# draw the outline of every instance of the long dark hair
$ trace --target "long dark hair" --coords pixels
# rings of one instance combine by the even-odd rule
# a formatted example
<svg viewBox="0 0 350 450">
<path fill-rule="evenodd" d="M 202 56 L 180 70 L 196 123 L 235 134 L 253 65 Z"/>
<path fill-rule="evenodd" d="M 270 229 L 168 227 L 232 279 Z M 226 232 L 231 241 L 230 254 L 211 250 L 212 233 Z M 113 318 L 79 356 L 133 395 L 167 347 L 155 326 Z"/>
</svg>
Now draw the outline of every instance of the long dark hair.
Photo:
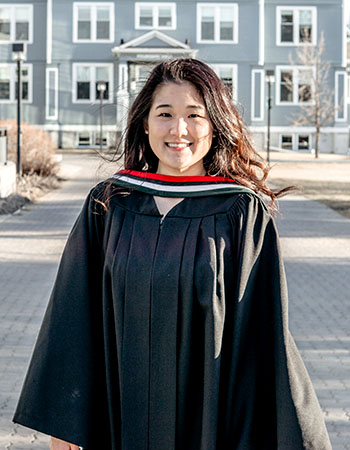
<svg viewBox="0 0 350 450">
<path fill-rule="evenodd" d="M 213 126 L 213 140 L 211 148 L 203 161 L 207 175 L 228 177 L 234 179 L 239 183 L 252 189 L 259 194 L 270 197 L 272 209 L 275 199 L 294 187 L 288 187 L 279 191 L 272 191 L 266 183 L 269 170 L 268 164 L 255 150 L 251 137 L 237 109 L 233 103 L 231 94 L 223 82 L 209 66 L 199 60 L 188 58 L 179 58 L 160 63 L 153 69 L 143 87 L 132 104 L 125 133 L 123 154 L 124 160 L 124 168 L 128 170 L 145 170 L 151 172 L 156 172 L 158 164 L 158 159 L 150 147 L 148 137 L 144 129 L 153 100 L 156 89 L 166 83 L 179 83 L 187 81 L 193 84 L 203 99 Z"/>
</svg>

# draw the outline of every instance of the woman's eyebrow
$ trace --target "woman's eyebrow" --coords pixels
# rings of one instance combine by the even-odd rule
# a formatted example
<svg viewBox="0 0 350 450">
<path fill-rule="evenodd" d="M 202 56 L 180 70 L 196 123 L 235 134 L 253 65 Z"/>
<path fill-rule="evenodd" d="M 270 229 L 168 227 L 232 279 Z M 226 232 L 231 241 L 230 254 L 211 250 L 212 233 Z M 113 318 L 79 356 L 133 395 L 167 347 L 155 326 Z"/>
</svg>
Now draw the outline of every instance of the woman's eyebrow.
<svg viewBox="0 0 350 450">
<path fill-rule="evenodd" d="M 204 107 L 202 105 L 198 104 L 193 104 L 195 105 L 187 105 L 186 108 L 189 109 L 199 109 L 204 110 Z M 163 108 L 168 107 L 168 108 L 172 108 L 172 105 L 170 104 L 159 104 L 161 105 L 157 105 L 155 109 Z"/>
</svg>

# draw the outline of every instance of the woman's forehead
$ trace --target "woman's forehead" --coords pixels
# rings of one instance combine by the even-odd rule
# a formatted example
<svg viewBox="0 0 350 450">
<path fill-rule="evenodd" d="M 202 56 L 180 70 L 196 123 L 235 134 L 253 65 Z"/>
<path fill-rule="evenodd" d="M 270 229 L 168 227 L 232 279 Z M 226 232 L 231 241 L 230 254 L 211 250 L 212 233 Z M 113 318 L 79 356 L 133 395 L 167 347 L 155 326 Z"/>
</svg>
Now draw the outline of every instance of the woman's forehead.
<svg viewBox="0 0 350 450">
<path fill-rule="evenodd" d="M 203 99 L 200 93 L 197 89 L 191 82 L 187 81 L 182 81 L 180 82 L 171 82 L 163 83 L 157 87 L 154 93 L 153 97 L 152 106 L 157 104 L 171 101 L 175 102 L 179 100 L 180 96 L 182 101 L 184 98 L 185 100 L 200 105 L 205 106 Z"/>
</svg>

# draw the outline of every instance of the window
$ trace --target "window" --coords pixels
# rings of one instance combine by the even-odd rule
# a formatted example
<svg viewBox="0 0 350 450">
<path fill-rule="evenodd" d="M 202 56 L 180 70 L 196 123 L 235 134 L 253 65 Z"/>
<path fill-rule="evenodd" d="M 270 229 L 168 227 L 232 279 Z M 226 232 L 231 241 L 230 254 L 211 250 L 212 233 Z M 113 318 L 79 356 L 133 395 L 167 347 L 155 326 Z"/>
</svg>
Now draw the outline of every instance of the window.
<svg viewBox="0 0 350 450">
<path fill-rule="evenodd" d="M 311 151 L 311 136 L 308 134 L 282 134 L 280 137 L 280 147 L 283 149 L 293 151 Z"/>
<path fill-rule="evenodd" d="M 293 150 L 293 136 L 291 135 L 282 135 L 281 138 L 281 148 L 284 149 L 289 150 Z"/>
<path fill-rule="evenodd" d="M 309 67 L 287 66 L 278 66 L 276 69 L 276 79 L 277 99 L 276 104 L 303 104 L 313 101 L 313 80 L 314 76 L 313 69 Z"/>
<path fill-rule="evenodd" d="M 236 92 L 237 80 L 237 67 L 236 65 L 224 64 L 217 64 L 212 66 L 214 70 L 221 79 L 232 94 L 233 98 L 236 99 L 236 95 L 237 91 Z"/>
<path fill-rule="evenodd" d="M 16 64 L 0 64 L 0 103 L 6 103 L 15 102 L 17 99 L 17 68 Z M 32 65 L 28 64 L 24 64 L 22 67 L 22 76 L 21 80 L 22 88 L 22 100 L 29 103 L 32 102 Z"/>
<path fill-rule="evenodd" d="M 197 6 L 197 41 L 205 43 L 238 43 L 238 8 L 237 4 L 204 3 L 203 3 L 199 3 Z"/>
<path fill-rule="evenodd" d="M 316 44 L 316 7 L 277 7 L 277 45 L 289 45 Z"/>
<path fill-rule="evenodd" d="M 135 29 L 176 29 L 176 3 L 135 3 Z"/>
<path fill-rule="evenodd" d="M 98 81 L 104 81 L 106 84 L 106 89 L 104 92 L 104 100 L 108 102 L 112 102 L 113 82 L 113 68 L 112 64 L 79 64 L 75 63 L 73 66 L 73 103 L 85 103 L 98 102 L 99 100 L 100 94 L 97 88 Z"/>
<path fill-rule="evenodd" d="M 33 18 L 33 5 L 16 5 L 4 4 L 0 6 L 0 42 L 4 43 L 15 42 L 25 42 L 32 43 Z"/>
<path fill-rule="evenodd" d="M 98 132 L 82 131 L 77 133 L 77 146 L 80 147 L 99 147 L 100 145 L 100 132 Z M 107 133 L 103 133 L 102 138 L 102 146 L 107 149 L 108 143 L 108 138 Z"/>
<path fill-rule="evenodd" d="M 309 151 L 310 149 L 310 136 L 308 135 L 298 135 L 298 150 L 305 151 Z"/>
<path fill-rule="evenodd" d="M 76 2 L 73 6 L 73 15 L 74 19 L 73 34 L 73 42 L 78 42 L 82 43 L 87 42 L 110 42 L 114 41 L 114 3 L 86 3 Z"/>
</svg>

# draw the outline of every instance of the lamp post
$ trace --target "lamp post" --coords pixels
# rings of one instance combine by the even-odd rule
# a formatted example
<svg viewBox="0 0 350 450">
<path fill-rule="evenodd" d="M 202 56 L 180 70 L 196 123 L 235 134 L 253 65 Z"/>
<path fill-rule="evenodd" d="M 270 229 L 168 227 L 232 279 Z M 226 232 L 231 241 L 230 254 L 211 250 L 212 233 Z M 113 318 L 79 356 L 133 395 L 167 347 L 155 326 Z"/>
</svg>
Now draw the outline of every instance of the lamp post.
<svg viewBox="0 0 350 450">
<path fill-rule="evenodd" d="M 18 175 L 21 175 L 21 116 L 22 94 L 22 83 L 21 79 L 22 71 L 22 63 L 25 59 L 24 52 L 24 43 L 14 43 L 12 47 L 13 60 L 17 62 L 17 91 L 16 89 L 17 95 L 17 160 L 16 171 Z"/>
<path fill-rule="evenodd" d="M 103 146 L 103 102 L 104 94 L 107 88 L 107 85 L 105 81 L 97 81 L 97 91 L 99 92 L 100 106 L 100 152 L 102 152 Z"/>
<path fill-rule="evenodd" d="M 268 89 L 267 110 L 267 162 L 270 163 L 270 136 L 271 120 L 272 98 L 271 87 L 272 89 L 272 83 L 274 83 L 275 79 L 275 74 L 274 70 L 266 70 L 265 72 L 265 76 L 267 83 Z"/>
</svg>

